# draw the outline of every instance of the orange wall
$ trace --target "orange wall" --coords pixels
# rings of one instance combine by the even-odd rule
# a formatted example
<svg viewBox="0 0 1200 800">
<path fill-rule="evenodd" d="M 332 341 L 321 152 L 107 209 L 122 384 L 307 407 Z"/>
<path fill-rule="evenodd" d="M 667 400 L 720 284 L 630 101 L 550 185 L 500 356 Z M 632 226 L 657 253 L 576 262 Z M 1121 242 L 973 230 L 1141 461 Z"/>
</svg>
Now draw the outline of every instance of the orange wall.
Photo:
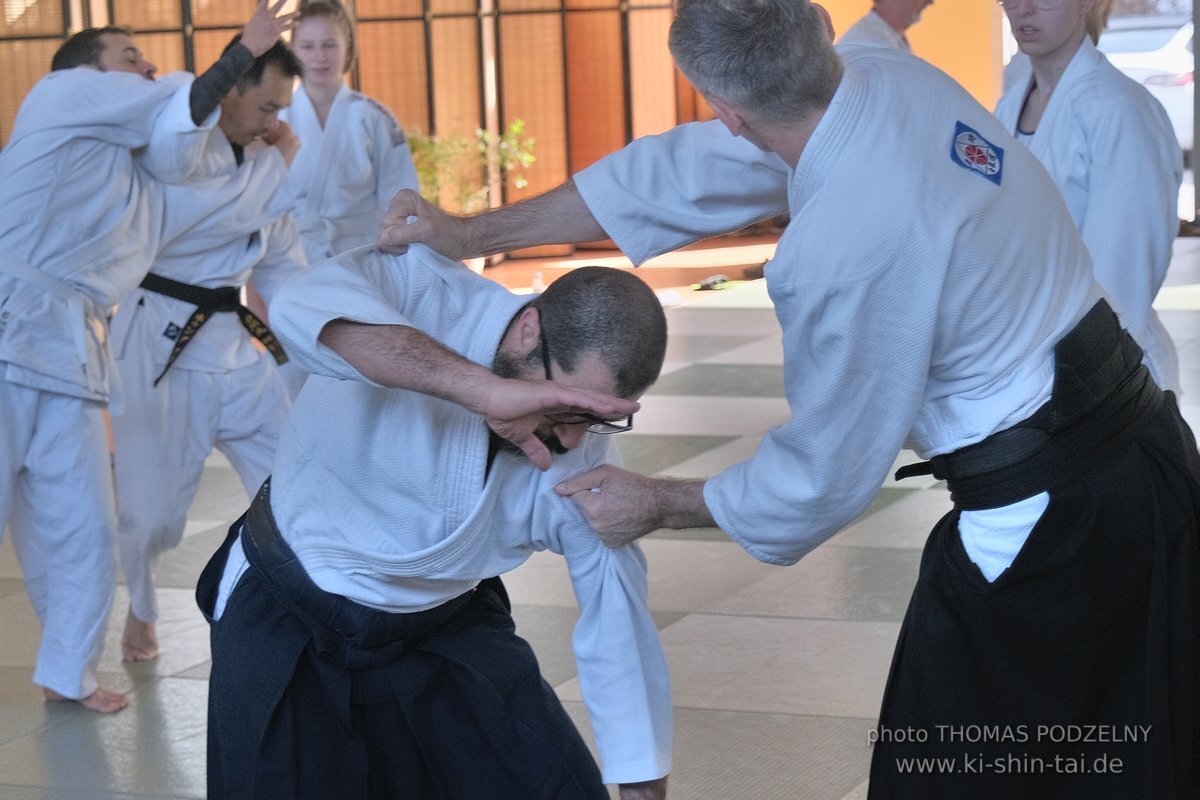
<svg viewBox="0 0 1200 800">
<path fill-rule="evenodd" d="M 924 12 L 921 20 L 906 33 L 915 54 L 925 59 L 953 77 L 990 111 L 1000 95 L 1002 83 L 1002 44 L 1001 9 L 994 0 L 935 0 Z M 870 0 L 826 0 L 822 3 L 831 14 L 836 34 L 840 35 L 871 8 Z"/>
</svg>

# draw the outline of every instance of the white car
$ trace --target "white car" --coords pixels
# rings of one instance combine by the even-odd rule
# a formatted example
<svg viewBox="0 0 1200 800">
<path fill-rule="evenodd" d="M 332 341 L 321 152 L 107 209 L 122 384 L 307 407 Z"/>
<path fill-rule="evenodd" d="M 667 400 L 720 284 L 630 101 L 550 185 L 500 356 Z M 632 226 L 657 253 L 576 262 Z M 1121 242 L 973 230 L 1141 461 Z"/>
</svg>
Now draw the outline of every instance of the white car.
<svg viewBox="0 0 1200 800">
<path fill-rule="evenodd" d="M 1168 16 L 1113 17 L 1100 39 L 1098 49 L 1105 53 L 1110 62 L 1128 76 L 1145 86 L 1152 95 L 1160 101 L 1166 110 L 1182 149 L 1189 154 L 1193 146 L 1194 88 L 1193 24 L 1190 17 Z"/>
</svg>

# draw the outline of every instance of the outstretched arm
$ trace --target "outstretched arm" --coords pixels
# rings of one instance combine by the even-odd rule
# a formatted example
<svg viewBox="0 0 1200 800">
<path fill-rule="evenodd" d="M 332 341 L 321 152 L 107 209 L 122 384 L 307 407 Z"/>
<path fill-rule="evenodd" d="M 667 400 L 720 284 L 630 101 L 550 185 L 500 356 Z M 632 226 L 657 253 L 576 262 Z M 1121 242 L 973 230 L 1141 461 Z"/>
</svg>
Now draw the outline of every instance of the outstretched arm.
<svg viewBox="0 0 1200 800">
<path fill-rule="evenodd" d="M 604 465 L 559 483 L 554 489 L 560 495 L 570 497 L 604 543 L 610 547 L 619 547 L 659 528 L 675 529 L 717 526 L 705 502 L 703 494 L 704 481 L 700 479 L 669 479 L 648 477 L 610 465 Z"/>
<path fill-rule="evenodd" d="M 421 392 L 453 402 L 484 417 L 489 427 L 500 436 L 514 443 L 540 469 L 549 469 L 552 454 L 534 434 L 547 414 L 579 411 L 608 416 L 633 413 L 639 406 L 634 402 L 549 382 L 504 379 L 482 366 L 463 358 L 415 328 L 402 325 L 371 325 L 336 318 L 323 327 L 319 342 L 334 351 L 369 380 L 384 386 Z"/>
<path fill-rule="evenodd" d="M 460 217 L 447 214 L 411 190 L 402 190 L 393 198 L 380 230 L 378 244 L 384 252 L 403 253 L 412 243 L 422 243 L 451 258 L 462 259 L 544 244 L 574 243 L 602 239 L 607 235 L 591 213 L 571 180 L 554 189 L 533 198 L 474 216 Z"/>
<path fill-rule="evenodd" d="M 189 99 L 193 123 L 199 125 L 216 109 L 219 103 L 250 68 L 255 59 L 271 48 L 284 32 L 290 29 L 296 17 L 295 13 L 280 13 L 287 0 L 271 3 L 267 0 L 259 0 L 254 13 L 243 30 L 240 41 L 232 47 L 216 62 L 193 82 Z"/>
</svg>

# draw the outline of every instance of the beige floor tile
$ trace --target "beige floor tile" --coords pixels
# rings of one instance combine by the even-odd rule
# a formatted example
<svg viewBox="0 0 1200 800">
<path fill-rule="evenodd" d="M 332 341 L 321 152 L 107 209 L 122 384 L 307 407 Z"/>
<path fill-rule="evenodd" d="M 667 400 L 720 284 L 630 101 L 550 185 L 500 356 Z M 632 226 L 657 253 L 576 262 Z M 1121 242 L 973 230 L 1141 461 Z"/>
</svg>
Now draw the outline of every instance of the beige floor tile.
<svg viewBox="0 0 1200 800">
<path fill-rule="evenodd" d="M 688 478 L 706 478 L 716 474 L 733 465 L 746 460 L 753 456 L 761 442 L 764 430 L 740 438 L 675 465 L 657 474 L 665 477 Z M 738 402 L 730 413 L 738 413 L 742 403 Z"/>
<path fill-rule="evenodd" d="M 719 604 L 726 598 L 780 572 L 781 568 L 758 562 L 732 541 L 693 541 L 674 539 L 647 539 L 640 542 L 648 562 L 649 600 L 652 609 L 685 612 L 707 610 Z"/>
<path fill-rule="evenodd" d="M 10 531 L 5 527 L 0 545 L 0 579 L 13 579 L 20 580 L 22 575 L 16 555 L 12 545 Z"/>
<path fill-rule="evenodd" d="M 899 625 L 893 623 L 808 620 L 702 614 L 690 614 L 661 632 L 671 671 L 673 699 L 675 707 L 765 713 L 784 713 L 861 719 L 864 742 L 867 728 L 876 720 Z M 558 688 L 561 698 L 579 700 L 577 680 Z"/>
<path fill-rule="evenodd" d="M 783 365 L 782 337 L 777 329 L 772 335 L 763 338 L 729 350 L 701 359 L 699 363 L 706 364 L 774 365 Z"/>
<path fill-rule="evenodd" d="M 792 567 L 776 568 L 768 575 L 725 599 L 700 609 L 711 613 L 817 619 L 899 622 L 903 619 L 917 574 L 920 557 L 919 551 L 906 549 L 819 547 Z"/>
<path fill-rule="evenodd" d="M 161 676 L 173 676 L 209 661 L 210 657 L 208 623 L 195 605 L 193 589 L 158 588 L 160 617 L 156 624 L 160 647 L 159 659 L 149 662 L 131 663 L 122 661 L 120 642 L 128 608 L 128 596 L 123 586 L 118 587 L 106 636 L 105 648 L 100 664 L 102 670 L 123 671 L 139 682 L 145 682 Z"/>
<path fill-rule="evenodd" d="M 74 705 L 51 709 L 51 723 L 29 735 L 0 747 L 0 784 L 40 785 L 60 790 L 101 793 L 118 792 L 157 798 L 204 798 L 205 733 L 207 685 L 204 681 L 163 679 L 133 692 L 130 707 L 114 715 L 97 715 Z"/>
<path fill-rule="evenodd" d="M 923 549 L 932 527 L 952 508 L 948 492 L 940 488 L 933 488 L 915 492 L 891 504 L 879 512 L 859 520 L 830 539 L 824 546 L 844 546 Z"/>
<path fill-rule="evenodd" d="M 662 396 L 648 395 L 641 399 L 642 408 L 635 417 L 639 432 L 648 434 L 681 435 L 689 434 L 735 436 L 754 434 L 762 435 L 772 426 L 788 420 L 788 408 L 785 398 L 746 398 L 675 396 Z"/>
</svg>

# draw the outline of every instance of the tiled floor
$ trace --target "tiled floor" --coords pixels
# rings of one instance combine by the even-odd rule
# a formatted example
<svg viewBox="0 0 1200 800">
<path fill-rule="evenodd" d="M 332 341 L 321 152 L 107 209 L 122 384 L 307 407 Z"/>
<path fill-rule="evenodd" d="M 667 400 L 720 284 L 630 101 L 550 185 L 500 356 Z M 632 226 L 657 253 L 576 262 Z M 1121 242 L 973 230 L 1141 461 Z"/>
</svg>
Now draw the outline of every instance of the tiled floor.
<svg viewBox="0 0 1200 800">
<path fill-rule="evenodd" d="M 716 530 L 660 531 L 643 540 L 651 567 L 651 600 L 673 674 L 677 749 L 670 794 L 679 800 L 838 800 L 864 797 L 868 763 L 867 733 L 876 714 L 897 630 L 915 577 L 920 548 L 933 521 L 949 507 L 941 485 L 921 479 L 885 485 L 867 514 L 793 568 L 781 569 L 756 562 Z M 130 709 L 113 716 L 97 716 L 72 705 L 45 704 L 30 679 L 38 632 L 9 543 L 0 547 L 0 792 L 2 800 L 93 800 L 204 798 L 204 743 L 208 661 L 207 631 L 190 591 L 203 563 L 247 501 L 229 464 L 215 457 L 207 468 L 184 543 L 165 558 L 160 568 L 162 656 L 154 664 L 121 664 L 118 638 L 126 604 L 119 587 L 103 667 L 108 684 L 132 692 Z M 636 431 L 619 439 L 628 466 L 639 471 L 680 476 L 707 475 L 749 455 L 765 429 L 786 417 L 776 325 L 760 281 L 717 292 L 676 291 L 673 299 L 687 301 L 669 311 L 671 338 L 667 373 L 645 400 Z M 535 645 L 546 675 L 582 728 L 587 729 L 569 646 L 575 602 L 560 558 L 543 553 L 506 578 L 520 631 Z M 1173 270 L 1160 300 L 1164 318 L 1179 346 L 1185 379 L 1184 410 L 1195 428 L 1200 415 L 1200 239 L 1179 240 Z"/>
</svg>

